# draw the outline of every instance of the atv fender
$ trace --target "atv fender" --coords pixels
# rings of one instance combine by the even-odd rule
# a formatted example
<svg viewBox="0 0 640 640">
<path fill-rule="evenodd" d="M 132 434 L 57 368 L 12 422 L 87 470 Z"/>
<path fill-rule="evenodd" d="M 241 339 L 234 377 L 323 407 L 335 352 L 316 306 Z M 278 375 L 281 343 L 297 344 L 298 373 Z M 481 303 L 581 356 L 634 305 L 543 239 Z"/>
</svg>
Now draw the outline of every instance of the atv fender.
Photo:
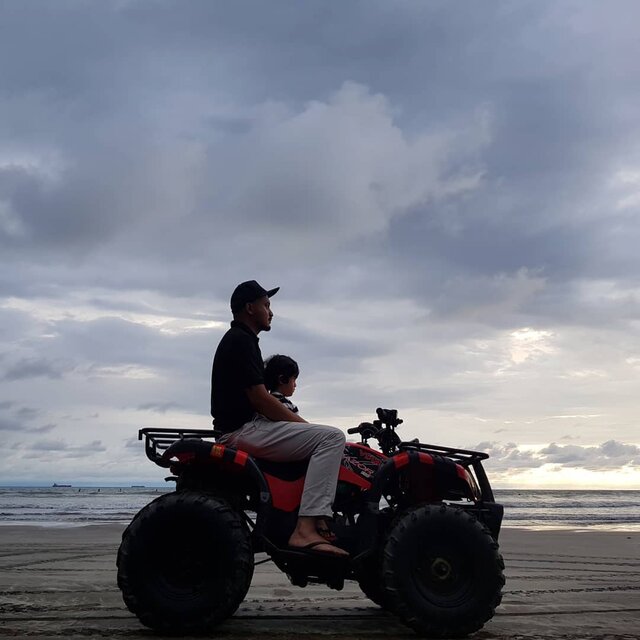
<svg viewBox="0 0 640 640">
<path fill-rule="evenodd" d="M 252 457 L 244 451 L 224 445 L 198 439 L 185 438 L 175 442 L 166 449 L 157 463 L 161 466 L 172 468 L 178 465 L 187 465 L 191 463 L 216 465 L 228 471 L 237 473 L 248 478 L 258 491 L 259 501 L 256 513 L 255 533 L 259 536 L 263 533 L 268 515 L 272 507 L 272 497 L 266 480 L 263 474 Z"/>
<path fill-rule="evenodd" d="M 481 501 L 482 496 L 471 474 L 461 465 L 446 457 L 413 450 L 405 450 L 390 458 L 380 466 L 372 480 L 371 488 L 364 494 L 365 504 L 359 519 L 360 532 L 358 557 L 366 558 L 375 548 L 380 531 L 380 515 L 379 504 L 382 497 L 393 483 L 397 484 L 411 505 L 432 502 L 438 502 L 446 498 L 452 490 L 474 502 Z M 403 478 L 407 478 L 406 488 L 401 486 Z"/>
</svg>

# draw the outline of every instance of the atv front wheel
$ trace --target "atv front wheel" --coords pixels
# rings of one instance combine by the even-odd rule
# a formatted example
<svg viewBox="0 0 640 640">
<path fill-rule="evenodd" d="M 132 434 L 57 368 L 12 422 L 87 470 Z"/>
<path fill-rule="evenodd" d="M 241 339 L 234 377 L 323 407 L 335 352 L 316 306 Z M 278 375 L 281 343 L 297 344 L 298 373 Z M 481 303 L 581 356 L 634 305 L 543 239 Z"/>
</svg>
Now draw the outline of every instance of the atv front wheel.
<svg viewBox="0 0 640 640">
<path fill-rule="evenodd" d="M 382 571 L 386 598 L 390 608 L 402 621 L 421 635 L 429 637 L 463 637 L 479 629 L 493 616 L 502 596 L 501 590 L 505 581 L 503 573 L 504 565 L 497 544 L 486 527 L 462 509 L 442 504 L 421 506 L 407 513 L 398 520 L 391 532 L 384 550 Z"/>
<path fill-rule="evenodd" d="M 381 555 L 378 550 L 374 555 L 366 559 L 365 563 L 358 569 L 356 576 L 359 585 L 364 594 L 374 603 L 384 609 L 387 608 L 386 598 L 382 581 L 381 560 Z"/>
<path fill-rule="evenodd" d="M 211 496 L 195 492 L 180 492 L 162 496 L 142 509 L 125 531 L 118 554 L 118 583 L 126 605 L 146 626 L 163 633 L 184 635 L 209 631 L 234 613 L 244 598 L 250 585 L 254 566 L 249 532 L 238 514 L 223 501 Z"/>
</svg>

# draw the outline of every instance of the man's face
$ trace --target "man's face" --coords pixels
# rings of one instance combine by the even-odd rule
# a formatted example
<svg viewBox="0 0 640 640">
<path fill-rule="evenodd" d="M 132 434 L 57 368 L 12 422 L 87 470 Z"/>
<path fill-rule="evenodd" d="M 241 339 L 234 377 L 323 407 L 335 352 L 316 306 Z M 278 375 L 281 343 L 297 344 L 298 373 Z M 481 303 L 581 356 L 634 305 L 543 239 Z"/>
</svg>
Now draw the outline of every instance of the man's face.
<svg viewBox="0 0 640 640">
<path fill-rule="evenodd" d="M 271 310 L 270 300 L 268 296 L 264 296 L 249 304 L 248 303 L 247 308 L 255 324 L 256 329 L 259 331 L 270 331 L 271 327 L 271 321 L 273 317 L 273 313 Z"/>
</svg>

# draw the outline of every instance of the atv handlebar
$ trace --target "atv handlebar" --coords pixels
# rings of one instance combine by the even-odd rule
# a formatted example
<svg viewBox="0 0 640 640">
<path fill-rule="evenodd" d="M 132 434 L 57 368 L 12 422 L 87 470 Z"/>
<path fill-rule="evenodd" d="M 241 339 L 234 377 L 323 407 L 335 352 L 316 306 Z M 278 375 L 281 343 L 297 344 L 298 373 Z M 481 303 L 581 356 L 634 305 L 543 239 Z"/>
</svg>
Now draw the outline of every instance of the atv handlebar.
<svg viewBox="0 0 640 640">
<path fill-rule="evenodd" d="M 395 409 L 387 409 L 377 408 L 376 411 L 378 418 L 381 423 L 394 428 L 403 423 L 403 419 L 397 419 L 398 411 Z"/>
<path fill-rule="evenodd" d="M 372 422 L 366 422 L 360 423 L 357 427 L 349 428 L 347 431 L 348 434 L 361 434 L 367 438 L 376 436 L 384 425 L 393 429 L 403 423 L 403 419 L 398 419 L 397 415 L 398 413 L 396 409 L 387 409 L 377 408 L 376 413 L 379 419 Z"/>
<path fill-rule="evenodd" d="M 395 428 L 404 422 L 397 417 L 397 410 L 393 409 L 386 409 L 378 408 L 376 411 L 378 419 L 371 422 L 364 422 L 353 428 L 347 430 L 347 434 L 360 434 L 362 439 L 362 443 L 366 445 L 369 438 L 375 438 L 378 442 L 382 450 L 385 455 L 391 455 L 397 448 L 400 442 L 400 439 L 395 432 Z"/>
<path fill-rule="evenodd" d="M 361 434 L 366 431 L 370 431 L 375 432 L 380 427 L 375 427 L 374 424 L 367 422 L 362 422 L 357 427 L 349 428 L 347 431 L 348 434 Z M 367 436 L 370 437 L 372 436 Z"/>
</svg>

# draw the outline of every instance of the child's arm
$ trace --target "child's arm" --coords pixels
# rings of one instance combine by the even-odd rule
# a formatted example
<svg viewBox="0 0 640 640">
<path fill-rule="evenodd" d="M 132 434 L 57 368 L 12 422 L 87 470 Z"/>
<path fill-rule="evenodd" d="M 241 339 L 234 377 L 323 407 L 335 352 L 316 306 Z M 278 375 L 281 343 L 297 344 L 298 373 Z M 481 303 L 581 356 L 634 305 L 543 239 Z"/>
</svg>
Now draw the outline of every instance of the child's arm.
<svg viewBox="0 0 640 640">
<path fill-rule="evenodd" d="M 307 421 L 303 419 L 300 415 L 291 411 L 276 398 L 268 392 L 265 386 L 262 384 L 247 388 L 246 392 L 250 402 L 255 411 L 273 421 L 301 422 L 306 423 Z"/>
<path fill-rule="evenodd" d="M 286 396 L 279 392 L 272 392 L 272 395 L 291 411 L 295 413 L 299 413 L 298 407 Z"/>
</svg>

